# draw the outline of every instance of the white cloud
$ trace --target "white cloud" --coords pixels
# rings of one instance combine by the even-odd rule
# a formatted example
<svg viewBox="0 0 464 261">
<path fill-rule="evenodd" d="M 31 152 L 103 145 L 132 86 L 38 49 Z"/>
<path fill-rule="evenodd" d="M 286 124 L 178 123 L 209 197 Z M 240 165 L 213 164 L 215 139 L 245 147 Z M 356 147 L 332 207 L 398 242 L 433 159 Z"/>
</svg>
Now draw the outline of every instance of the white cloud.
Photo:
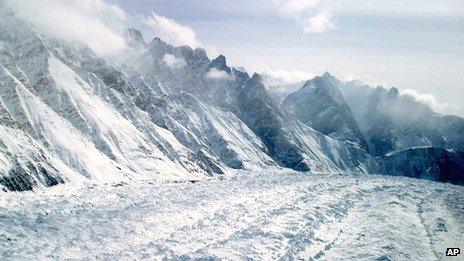
<svg viewBox="0 0 464 261">
<path fill-rule="evenodd" d="M 229 76 L 226 72 L 218 70 L 219 69 L 213 68 L 211 69 L 210 69 L 206 75 L 207 78 L 212 79 L 218 80 L 221 79 L 225 79 L 229 77 Z"/>
<path fill-rule="evenodd" d="M 295 83 L 305 81 L 314 77 L 316 75 L 315 74 L 307 72 L 296 70 L 290 71 L 279 68 L 275 69 L 272 69 L 266 66 L 263 66 L 261 70 L 259 70 L 261 73 L 272 78 L 285 84 L 291 83 Z"/>
<path fill-rule="evenodd" d="M 413 89 L 404 89 L 406 90 L 401 90 L 400 93 L 402 95 L 406 95 L 411 97 L 415 100 L 422 103 L 426 104 L 435 109 L 439 108 L 440 107 L 436 99 L 433 94 L 422 94 Z"/>
<path fill-rule="evenodd" d="M 320 0 L 274 0 L 274 4 L 276 5 L 279 10 L 279 13 L 283 16 L 292 19 L 296 21 L 301 25 L 303 29 L 303 33 L 307 34 L 312 33 L 321 33 L 335 27 L 330 9 L 327 4 L 322 3 Z"/>
<path fill-rule="evenodd" d="M 417 91 L 413 89 L 406 89 L 404 90 L 400 90 L 400 95 L 406 95 L 413 98 L 415 101 L 423 103 L 428 105 L 435 111 L 442 114 L 451 114 L 458 115 L 462 116 L 464 112 L 460 103 L 454 103 L 437 101 L 436 97 L 432 94 L 428 93 L 424 94 Z"/>
<path fill-rule="evenodd" d="M 126 16 L 123 10 L 116 5 L 108 4 L 101 0 L 70 0 L 66 1 L 46 0 L 6 0 L 6 5 L 14 12 L 16 16 L 35 27 L 42 33 L 48 34 L 58 38 L 70 41 L 77 41 L 85 43 L 98 54 L 103 55 L 109 55 L 121 51 L 126 48 L 124 39 L 120 33 L 125 26 Z"/>
<path fill-rule="evenodd" d="M 151 29 L 156 36 L 169 43 L 178 46 L 183 45 L 187 45 L 193 48 L 196 48 L 201 46 L 200 42 L 197 39 L 196 34 L 193 29 L 187 26 L 182 25 L 171 19 L 155 14 L 157 13 L 152 12 L 150 16 L 146 17 L 144 21 L 147 26 Z"/>
<path fill-rule="evenodd" d="M 331 19 L 331 15 L 330 11 L 327 10 L 323 10 L 318 13 L 306 19 L 302 22 L 303 26 L 303 29 L 304 33 L 321 33 L 327 30 L 334 28 L 334 24 Z"/>
<path fill-rule="evenodd" d="M 181 68 L 185 66 L 186 66 L 186 62 L 184 58 L 180 57 L 178 58 L 171 54 L 165 54 L 163 58 L 163 61 L 168 67 L 173 68 Z"/>
</svg>

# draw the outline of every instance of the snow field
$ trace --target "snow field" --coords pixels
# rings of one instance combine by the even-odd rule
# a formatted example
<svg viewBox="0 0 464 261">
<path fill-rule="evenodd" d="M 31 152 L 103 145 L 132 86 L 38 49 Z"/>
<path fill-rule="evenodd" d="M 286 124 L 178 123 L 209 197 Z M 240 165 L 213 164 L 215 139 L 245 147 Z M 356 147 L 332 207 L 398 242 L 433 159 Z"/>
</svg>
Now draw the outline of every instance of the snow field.
<svg viewBox="0 0 464 261">
<path fill-rule="evenodd" d="M 442 259 L 447 247 L 463 247 L 464 187 L 404 178 L 373 176 L 311 175 L 284 171 L 261 174 L 240 172 L 237 176 L 200 182 L 158 183 L 151 181 L 137 181 L 132 184 L 120 183 L 83 186 L 79 188 L 63 185 L 45 191 L 18 193 L 3 193 L 0 197 L 0 256 L 4 259 L 26 258 L 41 259 L 62 259 L 67 258 L 90 259 L 125 259 L 129 258 L 144 259 L 186 259 L 195 258 L 242 259 L 246 258 L 259 259 L 373 259 L 378 258 L 424 260 Z"/>
</svg>

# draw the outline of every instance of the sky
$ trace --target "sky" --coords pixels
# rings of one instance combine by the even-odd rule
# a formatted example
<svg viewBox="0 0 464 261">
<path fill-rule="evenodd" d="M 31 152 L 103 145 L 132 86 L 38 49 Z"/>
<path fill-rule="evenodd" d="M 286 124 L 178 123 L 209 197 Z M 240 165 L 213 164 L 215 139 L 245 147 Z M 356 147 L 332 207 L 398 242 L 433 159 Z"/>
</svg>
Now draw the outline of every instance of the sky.
<svg viewBox="0 0 464 261">
<path fill-rule="evenodd" d="M 97 0 L 5 0 L 28 20 L 60 36 L 84 41 L 98 53 L 105 55 L 120 51 L 124 44 L 119 32 L 129 25 L 142 31 L 146 40 L 158 37 L 171 44 L 205 48 L 211 57 L 221 54 L 226 56 L 230 65 L 244 67 L 250 72 L 264 73 L 288 83 L 303 81 L 328 71 L 342 81 L 357 79 L 373 85 L 382 85 L 386 87 L 397 87 L 403 94 L 412 96 L 428 104 L 438 112 L 464 116 L 464 0 L 335 0 L 329 1 L 315 0 Z"/>
</svg>

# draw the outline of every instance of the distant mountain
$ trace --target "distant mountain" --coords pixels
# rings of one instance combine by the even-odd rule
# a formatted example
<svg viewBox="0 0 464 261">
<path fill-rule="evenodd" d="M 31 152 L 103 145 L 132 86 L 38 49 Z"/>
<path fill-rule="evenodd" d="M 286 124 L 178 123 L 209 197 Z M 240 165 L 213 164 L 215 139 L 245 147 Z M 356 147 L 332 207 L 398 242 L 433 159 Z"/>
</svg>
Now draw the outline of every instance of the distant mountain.
<svg viewBox="0 0 464 261">
<path fill-rule="evenodd" d="M 357 81 L 345 83 L 327 73 L 308 81 L 297 91 L 288 95 L 282 102 L 283 108 L 302 122 L 315 129 L 340 141 L 344 141 L 353 146 L 365 149 L 375 160 L 376 164 L 368 171 L 393 175 L 399 175 L 458 183 L 462 183 L 464 175 L 464 162 L 462 158 L 464 139 L 464 119 L 456 116 L 442 115 L 434 112 L 428 105 L 421 103 L 406 95 L 400 95 L 396 88 L 386 89 L 382 87 L 372 87 Z M 352 150 L 353 155 L 357 153 Z M 365 162 L 369 161 L 367 156 Z"/>
<path fill-rule="evenodd" d="M 138 179 L 174 180 L 181 179 L 202 179 L 214 174 L 226 173 L 233 169 L 262 170 L 272 168 L 289 167 L 297 170 L 319 172 L 367 172 L 366 163 L 351 153 L 346 143 L 326 136 L 303 124 L 289 115 L 269 96 L 258 73 L 251 77 L 240 69 L 228 67 L 224 55 L 211 60 L 202 48 L 194 49 L 186 46 L 174 47 L 155 37 L 149 44 L 145 42 L 140 32 L 129 28 L 124 35 L 129 47 L 120 63 L 99 57 L 87 47 L 80 44 L 72 44 L 37 33 L 32 27 L 17 18 L 7 10 L 1 10 L 0 33 L 0 186 L 9 190 L 24 190 L 70 182 L 105 182 Z"/>
<path fill-rule="evenodd" d="M 464 150 L 464 119 L 456 116 L 441 115 L 435 112 L 427 105 L 414 100 L 411 96 L 401 95 L 395 87 L 388 90 L 381 87 L 374 88 L 355 81 L 344 84 L 341 89 L 344 95 L 346 101 L 350 107 L 359 125 L 361 130 L 365 136 L 370 150 L 373 155 L 383 155 L 389 152 L 406 149 L 417 146 L 430 146 L 458 151 Z"/>
<path fill-rule="evenodd" d="M 287 96 L 282 102 L 283 108 L 292 114 L 303 123 L 327 135 L 339 140 L 347 141 L 360 148 L 367 149 L 367 144 L 362 134 L 350 108 L 346 102 L 341 91 L 342 82 L 338 81 L 335 77 L 326 72 L 323 76 L 315 78 L 306 82 L 299 90 Z"/>
<path fill-rule="evenodd" d="M 356 141 L 362 146 L 366 147 L 372 155 L 381 156 L 391 152 L 419 146 L 429 146 L 459 151 L 464 150 L 464 119 L 454 116 L 437 114 L 427 105 L 417 101 L 412 97 L 405 95 L 400 95 L 396 88 L 386 89 L 382 87 L 372 87 L 357 81 L 343 83 L 326 72 L 324 75 L 308 81 L 296 92 L 289 94 L 283 102 L 283 107 L 301 121 L 317 130 L 340 140 Z"/>
</svg>

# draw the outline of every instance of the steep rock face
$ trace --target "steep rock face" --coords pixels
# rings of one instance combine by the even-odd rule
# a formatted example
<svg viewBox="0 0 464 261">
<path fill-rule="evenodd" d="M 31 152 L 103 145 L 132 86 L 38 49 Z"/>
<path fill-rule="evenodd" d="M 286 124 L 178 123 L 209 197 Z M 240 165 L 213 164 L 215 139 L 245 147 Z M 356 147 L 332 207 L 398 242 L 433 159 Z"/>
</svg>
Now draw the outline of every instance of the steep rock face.
<svg viewBox="0 0 464 261">
<path fill-rule="evenodd" d="M 418 146 L 430 146 L 460 151 L 464 149 L 464 119 L 454 116 L 436 114 L 428 105 L 416 101 L 412 96 L 400 95 L 396 88 L 386 89 L 382 87 L 374 88 L 356 81 L 344 83 L 339 81 L 328 73 L 306 82 L 301 89 L 287 96 L 283 103 L 283 108 L 295 116 L 304 123 L 323 133 L 340 140 L 349 142 L 367 150 L 371 154 L 378 157 L 387 153 Z"/>
<path fill-rule="evenodd" d="M 160 38 L 155 38 L 148 44 L 147 55 L 144 59 L 139 71 L 146 75 L 150 76 L 159 81 L 164 82 L 174 90 L 180 90 L 187 91 L 193 94 L 201 94 L 203 97 L 207 90 L 208 83 L 205 76 L 209 68 L 210 59 L 208 58 L 204 49 L 200 48 L 193 49 L 187 46 L 175 47 L 164 42 Z"/>
<path fill-rule="evenodd" d="M 227 64 L 225 56 L 221 55 L 218 56 L 218 57 L 214 59 L 209 63 L 209 67 L 212 68 L 214 68 L 220 71 L 227 72 L 225 73 L 229 74 L 232 72 L 231 69 Z"/>
<path fill-rule="evenodd" d="M 381 87 L 373 88 L 358 82 L 342 83 L 327 73 L 321 77 L 317 77 L 305 83 L 301 89 L 287 96 L 283 103 L 283 108 L 304 123 L 339 140 L 348 142 L 351 155 L 361 162 L 365 162 L 370 172 L 376 172 L 391 175 L 402 175 L 419 178 L 458 183 L 463 181 L 464 162 L 462 158 L 462 145 L 464 141 L 464 119 L 454 116 L 442 116 L 432 111 L 430 107 L 417 101 L 406 95 L 400 95 L 396 87 L 388 90 Z M 378 158 L 372 159 L 367 152 Z"/>
<path fill-rule="evenodd" d="M 363 149 L 367 149 L 367 145 L 356 121 L 340 90 L 342 83 L 326 72 L 322 77 L 317 77 L 306 82 L 301 89 L 287 96 L 282 102 L 283 108 L 292 114 L 303 123 L 319 131 L 336 139 L 350 142 L 355 146 Z"/>
<path fill-rule="evenodd" d="M 357 82 L 350 82 L 343 85 L 342 89 L 345 99 L 352 110 L 362 132 L 365 136 L 371 152 L 375 155 L 383 155 L 389 152 L 406 149 L 411 147 L 420 146 L 429 146 L 445 148 L 456 150 L 463 150 L 464 138 L 464 119 L 453 116 L 442 116 L 432 111 L 429 106 L 416 101 L 413 98 L 406 95 L 399 95 L 398 91 L 395 87 L 388 90 L 381 87 L 374 88 Z"/>
<path fill-rule="evenodd" d="M 146 47 L 147 45 L 144 39 L 142 33 L 138 30 L 133 28 L 129 28 L 124 31 L 124 37 L 128 47 L 135 48 L 139 48 Z"/>
<path fill-rule="evenodd" d="M 445 142 L 443 147 L 456 151 L 464 151 L 464 120 L 463 118 L 451 115 L 445 115 L 435 119 L 432 124 L 437 127 Z"/>
<path fill-rule="evenodd" d="M 20 130 L 0 125 L 0 187 L 12 191 L 16 191 L 29 190 L 40 185 L 51 186 L 66 182 L 66 177 L 62 174 L 71 172 L 59 159 L 48 153 L 46 149 L 25 133 Z"/>
<path fill-rule="evenodd" d="M 241 120 L 248 125 L 253 132 L 261 139 L 268 149 L 272 157 L 282 166 L 292 168 L 296 170 L 307 171 L 359 171 L 365 170 L 364 163 L 350 153 L 347 145 L 343 142 L 339 142 L 324 135 L 306 126 L 283 111 L 280 107 L 270 96 L 265 89 L 261 78 L 258 74 L 254 74 L 251 78 L 245 73 L 237 70 L 233 70 L 233 80 L 218 94 L 222 98 L 216 98 L 220 106 L 224 107 L 236 113 Z"/>
<path fill-rule="evenodd" d="M 403 176 L 425 179 L 436 181 L 449 182 L 457 184 L 464 184 L 464 152 L 451 152 L 445 149 L 439 148 L 413 148 L 406 150 L 387 154 L 382 160 L 382 168 L 379 169 L 379 173 L 384 173 L 388 175 Z"/>
</svg>

